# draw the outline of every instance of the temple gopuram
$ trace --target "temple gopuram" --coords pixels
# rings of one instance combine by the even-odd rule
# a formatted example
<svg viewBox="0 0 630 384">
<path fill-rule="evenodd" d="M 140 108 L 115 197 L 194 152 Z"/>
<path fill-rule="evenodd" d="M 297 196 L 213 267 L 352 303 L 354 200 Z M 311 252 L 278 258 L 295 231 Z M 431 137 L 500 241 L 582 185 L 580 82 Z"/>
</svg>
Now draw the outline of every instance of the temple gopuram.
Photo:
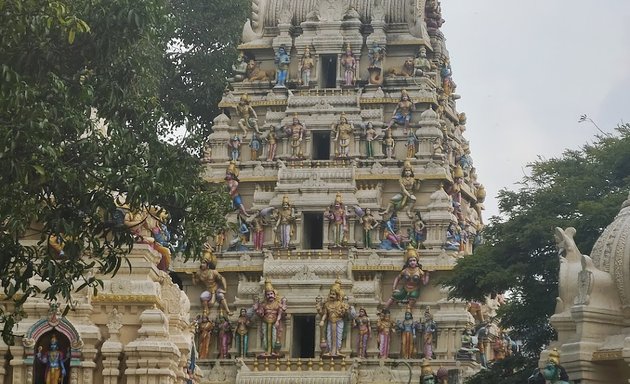
<svg viewBox="0 0 630 384">
<path fill-rule="evenodd" d="M 0 369 L 0 380 L 16 383 L 48 383 L 51 367 L 64 383 L 389 383 L 460 383 L 489 362 L 509 355 L 513 344 L 492 321 L 502 297 L 490 297 L 482 304 L 447 299 L 448 291 L 435 283 L 451 271 L 459 258 L 471 255 L 481 240 L 484 187 L 478 182 L 466 134 L 466 116 L 457 109 L 458 94 L 441 26 L 443 22 L 439 0 L 252 0 L 252 15 L 245 25 L 234 73 L 220 103 L 223 113 L 215 118 L 204 156 L 206 180 L 225 184 L 234 204 L 225 231 L 211 235 L 201 262 L 172 261 L 169 274 L 157 265 L 165 258 L 158 247 L 138 243 L 129 258 L 133 268 L 104 279 L 104 288 L 96 295 L 85 291 L 76 296 L 75 310 L 62 317 L 59 308 L 42 299 L 27 300 L 24 309 L 30 315 L 17 324 L 17 346 L 0 345 L 5 360 Z"/>
</svg>

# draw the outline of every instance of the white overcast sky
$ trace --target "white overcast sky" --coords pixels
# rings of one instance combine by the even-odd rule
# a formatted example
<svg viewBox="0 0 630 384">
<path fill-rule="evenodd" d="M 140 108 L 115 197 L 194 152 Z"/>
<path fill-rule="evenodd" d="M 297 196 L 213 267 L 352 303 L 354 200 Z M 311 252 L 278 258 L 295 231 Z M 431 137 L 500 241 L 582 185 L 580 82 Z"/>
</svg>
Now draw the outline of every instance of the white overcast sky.
<svg viewBox="0 0 630 384">
<path fill-rule="evenodd" d="M 630 120 L 630 0 L 442 0 L 442 13 L 446 22 L 442 28 L 450 55 L 457 91 L 462 97 L 458 102 L 458 110 L 467 114 L 467 137 L 471 143 L 471 151 L 480 181 L 486 186 L 487 194 L 485 218 L 498 214 L 496 195 L 501 188 L 515 190 L 526 169 L 526 164 L 541 158 L 557 157 L 567 148 L 576 149 L 593 139 L 598 130 L 589 123 L 578 123 L 579 116 L 587 113 L 604 131 L 610 131 L 620 122 Z"/>
</svg>

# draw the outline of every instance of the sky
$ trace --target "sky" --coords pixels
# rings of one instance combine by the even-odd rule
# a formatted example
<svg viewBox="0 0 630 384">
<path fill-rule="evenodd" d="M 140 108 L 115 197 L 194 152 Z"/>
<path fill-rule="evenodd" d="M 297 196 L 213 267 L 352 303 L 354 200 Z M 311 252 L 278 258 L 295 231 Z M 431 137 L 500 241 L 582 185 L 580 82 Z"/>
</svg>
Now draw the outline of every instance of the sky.
<svg viewBox="0 0 630 384">
<path fill-rule="evenodd" d="M 442 28 L 450 55 L 454 81 L 461 99 L 457 101 L 458 110 L 467 114 L 466 135 L 471 144 L 471 152 L 480 181 L 487 189 L 484 218 L 499 214 L 496 197 L 500 189 L 518 190 L 517 182 L 527 173 L 527 164 L 540 158 L 547 159 L 560 156 L 565 149 L 578 149 L 595 138 L 598 129 L 588 122 L 578 123 L 579 117 L 585 113 L 604 131 L 611 132 L 618 123 L 630 121 L 630 0 L 442 0 L 442 16 L 446 21 Z"/>
</svg>

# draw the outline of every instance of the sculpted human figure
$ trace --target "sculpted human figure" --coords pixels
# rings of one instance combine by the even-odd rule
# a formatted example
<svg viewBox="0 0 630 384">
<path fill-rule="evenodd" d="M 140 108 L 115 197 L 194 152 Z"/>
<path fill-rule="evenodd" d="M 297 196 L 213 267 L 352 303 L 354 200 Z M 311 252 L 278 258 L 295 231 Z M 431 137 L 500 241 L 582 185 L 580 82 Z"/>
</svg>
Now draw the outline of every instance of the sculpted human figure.
<svg viewBox="0 0 630 384">
<path fill-rule="evenodd" d="M 275 159 L 277 148 L 277 140 L 278 140 L 275 132 L 273 128 L 272 127 L 266 137 L 267 147 L 267 161 L 274 161 Z"/>
<path fill-rule="evenodd" d="M 225 180 L 228 187 L 229 194 L 232 198 L 232 204 L 235 209 L 239 209 L 241 213 L 245 216 L 249 216 L 244 206 L 242 199 L 238 190 L 239 183 L 240 181 L 238 177 L 239 171 L 234 161 L 231 161 L 228 165 L 226 172 Z"/>
<path fill-rule="evenodd" d="M 243 52 L 241 51 L 238 56 L 237 59 L 236 63 L 232 65 L 232 71 L 233 69 L 235 75 L 233 79 L 235 82 L 239 82 L 243 81 L 246 77 L 247 67 L 247 61 L 245 56 Z"/>
<path fill-rule="evenodd" d="M 275 57 L 274 61 L 277 67 L 276 74 L 276 86 L 285 87 L 288 75 L 288 71 L 290 62 L 290 57 L 284 45 L 283 45 L 278 48 L 278 51 Z"/>
<path fill-rule="evenodd" d="M 342 157 L 346 158 L 349 157 L 349 152 L 350 140 L 353 134 L 353 127 L 352 123 L 349 123 L 344 113 L 342 113 L 339 122 L 332 125 L 332 130 L 335 134 L 333 140 L 337 144 L 335 151 L 337 157 Z"/>
<path fill-rule="evenodd" d="M 348 43 L 346 47 L 345 53 L 341 56 L 341 64 L 344 70 L 344 85 L 349 86 L 354 85 L 356 74 L 356 60 L 352 51 L 351 45 Z"/>
<path fill-rule="evenodd" d="M 56 336 L 52 334 L 47 351 L 43 351 L 43 347 L 40 345 L 36 354 L 36 358 L 43 364 L 46 366 L 44 384 L 57 384 L 62 383 L 67 373 L 64 363 L 65 362 L 64 353 L 58 350 L 58 341 Z"/>
<path fill-rule="evenodd" d="M 258 160 L 258 157 L 262 150 L 262 142 L 258 134 L 259 133 L 254 132 L 251 139 L 249 144 L 250 150 L 250 158 L 253 162 L 254 161 Z"/>
<path fill-rule="evenodd" d="M 215 268 L 215 261 L 208 259 L 203 259 L 198 271 L 192 275 L 193 284 L 202 284 L 206 289 L 200 294 L 200 299 L 203 309 L 209 311 L 214 304 L 218 302 L 221 309 L 225 311 L 229 316 L 232 313 L 229 309 L 225 295 L 227 288 L 227 284 L 225 279 Z"/>
<path fill-rule="evenodd" d="M 379 314 L 377 322 L 378 342 L 379 358 L 383 359 L 387 359 L 389 355 L 390 346 L 391 338 L 391 334 L 395 328 L 395 324 L 390 316 L 390 311 L 387 309 L 383 309 Z"/>
<path fill-rule="evenodd" d="M 368 122 L 365 127 L 364 135 L 366 139 L 366 154 L 367 158 L 374 158 L 374 141 L 379 137 L 379 133 L 375 129 L 372 122 Z"/>
<path fill-rule="evenodd" d="M 385 146 L 385 154 L 387 159 L 392 159 L 394 156 L 395 144 L 395 140 L 392 135 L 392 132 L 390 128 L 389 128 L 385 130 L 385 136 L 383 140 L 383 142 Z"/>
<path fill-rule="evenodd" d="M 367 249 L 372 248 L 373 244 L 372 243 L 372 238 L 371 234 L 374 229 L 378 226 L 378 221 L 374 217 L 370 208 L 366 208 L 364 215 L 360 218 L 360 222 L 362 227 L 364 238 L 364 247 Z"/>
<path fill-rule="evenodd" d="M 540 371 L 544 379 L 549 381 L 550 384 L 569 384 L 569 378 L 564 367 L 561 366 L 559 362 L 560 355 L 557 349 L 554 348 L 549 354 L 548 362 Z"/>
<path fill-rule="evenodd" d="M 396 215 L 391 215 L 390 218 L 385 221 L 383 231 L 383 240 L 381 241 L 380 248 L 382 249 L 391 250 L 395 248 L 399 250 L 403 250 L 402 245 L 402 236 L 398 232 L 398 219 Z"/>
<path fill-rule="evenodd" d="M 274 229 L 276 236 L 275 243 L 284 249 L 288 249 L 290 246 L 290 242 L 294 232 L 294 228 L 296 219 L 296 215 L 294 207 L 289 203 L 289 196 L 283 196 L 282 204 L 278 212 L 278 217 Z"/>
<path fill-rule="evenodd" d="M 400 321 L 400 319 L 396 324 L 396 328 L 401 334 L 401 358 L 406 359 L 410 359 L 414 357 L 415 353 L 415 345 L 416 331 L 419 325 L 416 321 L 414 321 L 412 313 L 410 307 L 408 306 L 404 316 L 404 320 Z"/>
<path fill-rule="evenodd" d="M 219 332 L 218 333 L 220 350 L 219 351 L 219 359 L 225 359 L 230 358 L 229 349 L 231 345 L 232 341 L 233 330 L 232 325 L 229 320 L 226 316 L 222 314 L 218 319 L 217 324 Z"/>
<path fill-rule="evenodd" d="M 277 297 L 277 293 L 274 289 L 272 283 L 266 279 L 264 287 L 264 302 L 255 302 L 254 309 L 255 313 L 262 319 L 262 342 L 264 350 L 262 356 L 266 357 L 273 356 L 279 356 L 279 352 L 281 347 L 282 321 L 285 315 L 287 308 L 285 299 L 281 300 Z"/>
<path fill-rule="evenodd" d="M 358 347 L 357 352 L 358 357 L 363 358 L 367 358 L 367 348 L 369 340 L 371 337 L 371 327 L 370 320 L 364 308 L 360 308 L 358 316 L 353 319 L 354 325 L 358 329 L 359 333 Z"/>
<path fill-rule="evenodd" d="M 316 301 L 316 308 L 317 312 L 321 317 L 319 325 L 323 327 L 322 339 L 325 334 L 328 351 L 323 356 L 345 356 L 340 353 L 343 340 L 345 320 L 349 313 L 350 307 L 343 299 L 344 295 L 341 286 L 341 282 L 338 278 L 331 287 L 329 293 L 328 298 L 324 303 L 320 300 Z"/>
<path fill-rule="evenodd" d="M 285 127 L 286 132 L 289 137 L 290 141 L 291 153 L 291 158 L 296 159 L 303 157 L 302 150 L 302 143 L 306 130 L 305 125 L 301 123 L 296 114 L 295 113 L 293 118 L 292 123 L 286 126 Z"/>
<path fill-rule="evenodd" d="M 419 142 L 418 138 L 413 130 L 409 130 L 407 133 L 407 137 L 406 144 L 407 150 L 406 157 L 411 159 L 415 158 L 416 148 L 417 143 Z"/>
<path fill-rule="evenodd" d="M 428 360 L 424 359 L 422 363 L 421 364 L 421 375 L 420 373 L 421 378 L 420 380 L 421 384 L 437 384 L 437 377 L 435 373 L 434 373 Z"/>
<path fill-rule="evenodd" d="M 414 193 L 419 187 L 419 181 L 416 180 L 410 161 L 405 161 L 399 180 L 400 192 L 392 197 L 386 210 L 382 215 L 394 214 L 400 210 L 406 208 L 406 210 L 408 217 L 413 218 L 413 208 L 416 202 L 416 198 Z"/>
<path fill-rule="evenodd" d="M 407 133 L 412 116 L 412 112 L 415 111 L 415 105 L 406 90 L 401 90 L 401 97 L 393 113 L 392 117 L 386 129 L 390 129 L 394 123 L 404 126 L 404 132 Z"/>
<path fill-rule="evenodd" d="M 256 133 L 261 134 L 258 125 L 257 119 L 258 119 L 257 115 L 255 111 L 251 105 L 249 95 L 246 93 L 241 96 L 241 97 L 236 107 L 236 111 L 240 118 L 238 122 L 238 126 L 243 132 L 243 137 L 246 138 L 249 130 L 254 130 Z"/>
<path fill-rule="evenodd" d="M 432 67 L 431 62 L 427 58 L 426 49 L 423 45 L 419 49 L 415 59 L 414 60 L 414 67 L 415 73 L 414 71 L 415 76 L 424 76 L 425 73 L 431 71 Z"/>
<path fill-rule="evenodd" d="M 199 359 L 207 359 L 209 356 L 212 337 L 212 334 L 214 330 L 214 323 L 209 317 L 209 311 L 206 309 L 204 309 L 203 313 L 197 320 L 197 324 L 199 355 Z"/>
<path fill-rule="evenodd" d="M 235 162 L 239 160 L 240 158 L 240 149 L 242 142 L 241 138 L 237 135 L 231 136 L 228 142 L 228 147 L 230 154 L 230 160 Z"/>
<path fill-rule="evenodd" d="M 422 341 L 424 358 L 427 359 L 433 359 L 433 348 L 434 338 L 437 331 L 437 326 L 430 311 L 430 307 L 427 306 L 424 313 L 424 321 L 422 327 L 423 332 L 422 337 L 423 337 Z"/>
<path fill-rule="evenodd" d="M 385 303 L 385 308 L 389 308 L 394 302 L 407 303 L 411 309 L 419 297 L 421 285 L 426 285 L 428 282 L 428 274 L 423 271 L 421 266 L 418 262 L 418 253 L 412 246 L 408 246 L 405 255 L 406 261 L 402 270 L 394 280 L 392 290 L 393 288 L 392 297 Z M 402 282 L 402 288 L 398 287 Z"/>
<path fill-rule="evenodd" d="M 301 59 L 299 65 L 299 69 L 301 76 L 301 85 L 309 87 L 311 79 L 312 71 L 315 65 L 314 60 L 311 55 L 309 47 L 306 47 L 304 54 Z"/>
<path fill-rule="evenodd" d="M 341 193 L 337 193 L 336 195 L 334 204 L 327 209 L 326 216 L 330 221 L 332 225 L 334 246 L 341 246 L 347 244 L 348 238 L 348 232 L 349 228 L 348 224 L 346 208 L 342 201 Z"/>
<path fill-rule="evenodd" d="M 237 352 L 239 357 L 246 357 L 248 350 L 248 336 L 249 328 L 251 325 L 251 318 L 248 314 L 246 309 L 242 308 L 240 312 L 239 318 L 237 319 L 236 326 L 235 335 L 237 347 Z"/>
</svg>

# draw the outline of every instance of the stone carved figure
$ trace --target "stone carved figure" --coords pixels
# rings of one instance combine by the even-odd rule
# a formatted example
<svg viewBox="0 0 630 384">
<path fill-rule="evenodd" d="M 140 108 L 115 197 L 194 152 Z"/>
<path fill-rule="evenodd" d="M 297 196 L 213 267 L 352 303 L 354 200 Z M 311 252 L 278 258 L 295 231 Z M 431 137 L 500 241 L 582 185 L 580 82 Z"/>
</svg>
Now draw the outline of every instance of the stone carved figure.
<svg viewBox="0 0 630 384">
<path fill-rule="evenodd" d="M 221 314 L 217 320 L 216 324 L 218 329 L 219 345 L 219 359 L 225 359 L 230 358 L 229 350 L 232 343 L 233 327 L 229 320 L 225 315 Z"/>
<path fill-rule="evenodd" d="M 420 383 L 423 384 L 437 384 L 437 377 L 435 373 L 434 373 L 430 364 L 428 360 L 424 359 L 421 364 Z"/>
<path fill-rule="evenodd" d="M 406 158 L 411 159 L 415 158 L 417 143 L 420 141 L 413 130 L 408 130 L 407 132 L 406 147 L 407 149 L 406 154 Z"/>
<path fill-rule="evenodd" d="M 442 83 L 443 93 L 447 96 L 449 96 L 455 91 L 456 85 L 452 79 L 452 71 L 449 59 L 447 57 L 442 64 L 440 72 L 442 79 Z"/>
<path fill-rule="evenodd" d="M 319 325 L 322 329 L 322 340 L 325 334 L 326 339 L 321 341 L 326 343 L 327 351 L 324 355 L 334 357 L 338 356 L 343 357 L 340 352 L 343 340 L 345 320 L 349 314 L 350 308 L 347 302 L 344 301 L 344 294 L 341 286 L 341 282 L 338 278 L 331 287 L 327 299 L 324 303 L 319 296 L 316 302 L 316 308 L 317 312 L 321 317 Z"/>
<path fill-rule="evenodd" d="M 210 354 L 210 349 L 212 337 L 214 330 L 214 322 L 210 319 L 208 310 L 204 308 L 203 314 L 197 318 L 197 325 L 199 357 L 199 359 L 205 359 L 209 358 Z"/>
<path fill-rule="evenodd" d="M 420 182 L 416 180 L 410 161 L 406 160 L 404 164 L 399 180 L 400 192 L 392 197 L 387 208 L 383 214 L 384 216 L 390 214 L 396 214 L 399 210 L 406 209 L 408 217 L 413 218 L 413 207 L 415 206 L 416 200 L 414 193 L 419 187 Z"/>
<path fill-rule="evenodd" d="M 51 335 L 50 342 L 47 351 L 44 351 L 43 347 L 40 345 L 36 354 L 36 357 L 38 361 L 45 365 L 44 384 L 58 384 L 63 382 L 67 374 L 65 364 L 64 365 L 66 359 L 63 352 L 59 351 L 58 341 L 56 335 Z"/>
<path fill-rule="evenodd" d="M 261 69 L 260 70 L 259 64 L 254 59 L 250 59 L 247 64 L 246 77 L 245 82 L 256 81 L 269 81 L 269 77 L 267 73 Z"/>
<path fill-rule="evenodd" d="M 241 138 L 237 135 L 231 136 L 228 142 L 228 147 L 230 155 L 230 160 L 235 162 L 239 160 L 240 158 L 240 148 L 242 143 Z"/>
<path fill-rule="evenodd" d="M 373 230 L 377 227 L 379 223 L 374 216 L 370 208 L 366 208 L 363 213 L 360 217 L 360 223 L 362 228 L 363 234 L 363 240 L 364 248 L 368 249 L 372 248 L 373 244 L 372 239 L 372 234 Z"/>
<path fill-rule="evenodd" d="M 236 107 L 235 107 L 238 115 L 240 118 L 237 124 L 243 132 L 243 137 L 246 138 L 249 130 L 252 130 L 261 135 L 258 125 L 258 117 L 254 109 L 251 105 L 250 96 L 246 93 L 241 96 L 241 97 Z"/>
<path fill-rule="evenodd" d="M 392 296 L 385 304 L 385 308 L 389 308 L 394 302 L 403 303 L 407 303 L 412 309 L 420 295 L 420 287 L 428 283 L 429 277 L 428 272 L 423 271 L 422 267 L 419 263 L 418 254 L 413 246 L 408 246 L 405 255 L 406 261 L 402 270 L 394 280 Z M 399 289 L 399 283 L 402 283 L 402 289 Z"/>
<path fill-rule="evenodd" d="M 265 140 L 267 144 L 267 161 L 274 161 L 275 159 L 277 148 L 278 139 L 273 127 L 272 127 L 268 133 L 265 139 Z"/>
<path fill-rule="evenodd" d="M 567 374 L 565 369 L 559 364 L 560 355 L 557 349 L 554 348 L 549 354 L 548 362 L 540 371 L 540 372 L 546 381 L 547 379 L 550 384 L 569 384 L 569 378 Z"/>
<path fill-rule="evenodd" d="M 348 43 L 345 51 L 341 58 L 341 65 L 344 71 L 344 85 L 349 86 L 353 86 L 355 83 L 357 62 L 355 58 L 350 44 Z"/>
<path fill-rule="evenodd" d="M 427 58 L 426 48 L 422 45 L 418 50 L 416 57 L 414 60 L 414 76 L 424 76 L 428 72 L 432 71 L 432 66 L 431 62 Z"/>
<path fill-rule="evenodd" d="M 232 199 L 233 208 L 240 210 L 241 214 L 248 217 L 249 215 L 246 210 L 239 192 L 238 188 L 240 180 L 238 179 L 239 171 L 235 161 L 230 161 L 226 170 L 226 174 L 225 179 L 228 189 L 230 195 Z"/>
<path fill-rule="evenodd" d="M 276 71 L 276 87 L 285 87 L 288 76 L 288 72 L 290 61 L 290 57 L 285 46 L 283 45 L 279 47 L 274 60 L 277 68 Z"/>
<path fill-rule="evenodd" d="M 366 141 L 366 155 L 368 159 L 374 158 L 374 142 L 379 136 L 379 134 L 373 126 L 372 122 L 368 122 L 365 126 L 363 135 L 364 134 Z"/>
<path fill-rule="evenodd" d="M 203 285 L 205 289 L 200 296 L 200 300 L 204 311 L 209 311 L 213 305 L 218 301 L 220 308 L 230 315 L 232 313 L 229 309 L 225 295 L 227 288 L 227 283 L 225 279 L 215 268 L 215 264 L 212 260 L 204 259 L 202 261 L 198 271 L 192 275 L 193 283 Z"/>
<path fill-rule="evenodd" d="M 234 82 L 242 82 L 246 78 L 247 68 L 247 61 L 245 56 L 243 52 L 239 52 L 236 63 L 232 65 L 232 69 L 234 72 L 234 77 L 232 78 Z"/>
<path fill-rule="evenodd" d="M 347 244 L 349 228 L 348 223 L 348 213 L 346 207 L 343 202 L 341 194 L 337 192 L 334 203 L 326 210 L 325 217 L 331 222 L 333 234 L 333 242 L 334 246 L 339 247 Z"/>
<path fill-rule="evenodd" d="M 291 240 L 295 231 L 296 215 L 295 209 L 291 204 L 287 195 L 283 196 L 282 204 L 278 212 L 278 216 L 274 228 L 276 235 L 275 243 L 283 249 L 289 249 Z"/>
<path fill-rule="evenodd" d="M 410 243 L 415 246 L 418 250 L 423 248 L 423 243 L 426 238 L 426 225 L 422 219 L 420 212 L 416 210 L 415 216 L 413 222 L 411 234 L 410 239 Z"/>
<path fill-rule="evenodd" d="M 392 250 L 393 249 L 403 250 L 402 246 L 402 242 L 403 238 L 399 233 L 398 219 L 396 215 L 391 215 L 383 224 L 383 239 L 380 245 L 380 249 Z"/>
<path fill-rule="evenodd" d="M 433 349 L 434 339 L 437 332 L 437 326 L 430 311 L 430 307 L 427 306 L 424 313 L 424 321 L 422 325 L 422 329 L 423 333 L 422 336 L 423 354 L 425 359 L 433 359 Z"/>
<path fill-rule="evenodd" d="M 383 69 L 383 60 L 385 56 L 385 47 L 373 41 L 372 47 L 369 48 L 368 53 L 369 67 L 368 65 L 369 79 L 369 84 L 380 85 L 383 83 L 382 67 Z"/>
<path fill-rule="evenodd" d="M 259 133 L 253 132 L 252 137 L 249 143 L 250 151 L 250 158 L 253 162 L 254 161 L 258 160 L 258 158 L 262 150 L 262 142 L 258 134 Z"/>
<path fill-rule="evenodd" d="M 349 157 L 350 142 L 354 129 L 353 124 L 348 121 L 344 113 L 342 113 L 340 117 L 339 122 L 333 124 L 331 128 L 334 133 L 333 141 L 337 144 L 335 149 L 335 153 L 337 157 L 345 158 Z"/>
<path fill-rule="evenodd" d="M 574 298 L 578 291 L 578 284 L 577 277 L 579 272 L 582 268 L 581 263 L 581 253 L 577 247 L 573 238 L 576 232 L 575 228 L 571 227 L 564 230 L 560 228 L 556 227 L 554 231 L 554 235 L 560 260 L 560 267 L 558 285 L 558 296 L 556 300 L 555 314 L 569 312 L 571 307 L 574 303 Z"/>
<path fill-rule="evenodd" d="M 251 324 L 251 316 L 245 308 L 244 308 L 240 310 L 240 314 L 236 322 L 235 336 L 236 340 L 237 352 L 238 356 L 243 358 L 247 356 L 248 351 L 249 339 L 248 335 Z"/>
<path fill-rule="evenodd" d="M 253 308 L 255 312 L 262 320 L 262 343 L 264 350 L 261 356 L 266 357 L 275 356 L 279 356 L 281 347 L 282 333 L 283 329 L 282 324 L 287 308 L 286 298 L 281 300 L 277 297 L 277 293 L 273 287 L 272 283 L 267 279 L 264 284 L 264 301 L 255 303 Z"/>
<path fill-rule="evenodd" d="M 299 159 L 303 157 L 302 150 L 302 143 L 306 132 L 306 128 L 304 124 L 300 122 L 300 121 L 295 113 L 292 120 L 292 123 L 285 126 L 285 130 L 290 140 L 291 154 L 291 159 Z"/>
<path fill-rule="evenodd" d="M 390 316 L 390 311 L 387 309 L 383 309 L 378 316 L 377 325 L 378 339 L 377 344 L 379 353 L 378 356 L 381 359 L 387 359 L 389 355 L 391 338 L 391 334 L 395 328 L 395 324 Z"/>
<path fill-rule="evenodd" d="M 416 332 L 420 325 L 418 322 L 413 319 L 411 308 L 407 306 L 404 316 L 404 320 L 397 321 L 396 326 L 397 331 L 401 333 L 401 352 L 400 356 L 404 359 L 410 359 L 414 357 L 415 353 L 415 346 Z"/>
<path fill-rule="evenodd" d="M 314 60 L 311 54 L 309 47 L 306 47 L 304 54 L 301 59 L 299 64 L 300 78 L 302 85 L 308 87 L 311 81 L 312 72 L 315 66 Z"/>
<path fill-rule="evenodd" d="M 415 111 L 415 105 L 411 98 L 406 90 L 402 90 L 400 99 L 393 113 L 392 117 L 386 129 L 390 129 L 394 123 L 404 126 L 404 132 L 407 133 L 411 120 L 412 116 L 412 112 Z"/>
<path fill-rule="evenodd" d="M 383 143 L 385 147 L 385 154 L 387 159 L 391 159 L 394 157 L 395 147 L 395 140 L 392 135 L 392 130 L 389 128 L 385 130 L 385 136 L 383 140 Z"/>
<path fill-rule="evenodd" d="M 369 340 L 371 337 L 371 327 L 370 320 L 364 308 L 360 308 L 358 316 L 353 319 L 354 326 L 358 329 L 359 333 L 359 337 L 357 349 L 357 356 L 361 358 L 367 358 L 367 348 Z"/>
</svg>

